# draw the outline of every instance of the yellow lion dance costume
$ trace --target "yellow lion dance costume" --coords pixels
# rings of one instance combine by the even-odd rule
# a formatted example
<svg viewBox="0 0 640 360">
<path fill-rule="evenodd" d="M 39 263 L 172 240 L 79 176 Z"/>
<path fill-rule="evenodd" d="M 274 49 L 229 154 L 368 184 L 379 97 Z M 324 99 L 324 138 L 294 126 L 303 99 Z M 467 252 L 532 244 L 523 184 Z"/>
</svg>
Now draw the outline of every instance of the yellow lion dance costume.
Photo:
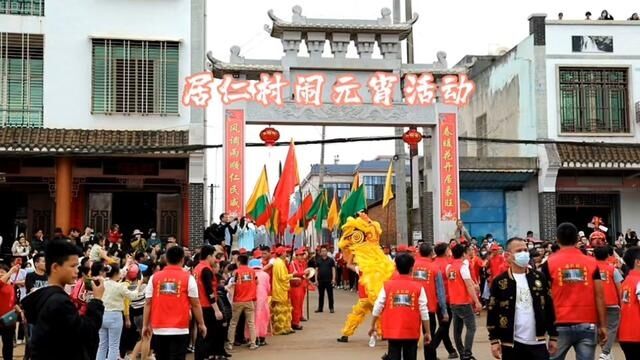
<svg viewBox="0 0 640 360">
<path fill-rule="evenodd" d="M 359 299 L 357 304 L 352 308 L 352 312 L 348 315 L 342 332 L 342 336 L 338 341 L 347 342 L 349 336 L 353 335 L 358 326 L 363 322 L 367 313 L 371 313 L 376 299 L 384 284 L 393 274 L 395 270 L 395 265 L 382 251 L 380 247 L 380 236 L 382 232 L 380 224 L 371 220 L 366 214 L 362 213 L 357 218 L 349 217 L 342 227 L 343 233 L 338 245 L 343 252 L 347 263 L 356 263 L 360 272 L 359 284 L 366 290 L 367 298 Z"/>
</svg>

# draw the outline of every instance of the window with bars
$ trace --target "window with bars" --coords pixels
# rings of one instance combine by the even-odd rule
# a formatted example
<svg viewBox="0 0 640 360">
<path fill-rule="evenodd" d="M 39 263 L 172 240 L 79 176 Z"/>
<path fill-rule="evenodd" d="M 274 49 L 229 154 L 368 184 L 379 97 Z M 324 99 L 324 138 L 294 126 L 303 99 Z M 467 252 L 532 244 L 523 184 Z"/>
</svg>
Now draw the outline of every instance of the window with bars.
<svg viewBox="0 0 640 360">
<path fill-rule="evenodd" d="M 363 176 L 363 184 L 365 185 L 366 195 L 366 199 L 369 201 L 377 201 L 383 198 L 385 182 L 386 182 L 386 176 Z M 392 187 L 395 192 L 395 175 L 392 179 Z"/>
<path fill-rule="evenodd" d="M 107 113 L 178 114 L 179 94 L 179 43 L 168 41 L 147 41 L 103 39 L 94 39 L 92 47 L 92 113 Z"/>
<path fill-rule="evenodd" d="M 43 127 L 43 35 L 10 33 L 0 33 L 0 126 L 25 127 Z"/>
<path fill-rule="evenodd" d="M 0 0 L 0 14 L 20 15 L 31 16 L 44 16 L 44 0 Z"/>
<path fill-rule="evenodd" d="M 630 132 L 628 96 L 628 69 L 624 68 L 559 68 L 561 133 L 625 133 Z"/>
</svg>

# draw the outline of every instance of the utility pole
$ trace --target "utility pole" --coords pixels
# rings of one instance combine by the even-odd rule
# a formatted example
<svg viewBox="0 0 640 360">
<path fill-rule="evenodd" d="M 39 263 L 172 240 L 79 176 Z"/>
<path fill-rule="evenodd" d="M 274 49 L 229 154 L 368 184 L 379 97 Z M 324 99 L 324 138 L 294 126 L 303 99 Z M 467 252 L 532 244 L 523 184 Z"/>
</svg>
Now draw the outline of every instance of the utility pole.
<svg viewBox="0 0 640 360">
<path fill-rule="evenodd" d="M 209 190 L 210 194 L 209 195 L 210 199 L 209 204 L 209 225 L 212 225 L 214 222 L 214 215 L 215 195 L 215 189 L 219 188 L 219 185 L 212 184 L 210 185 L 209 186 Z"/>
<path fill-rule="evenodd" d="M 324 141 L 326 137 L 326 126 L 322 126 L 322 132 L 321 137 L 322 139 L 320 155 L 319 176 L 319 192 L 318 196 L 321 196 L 324 188 L 324 177 L 325 169 L 324 165 L 325 151 L 325 146 Z M 317 234 L 318 244 L 323 244 L 323 230 L 321 229 Z"/>
<path fill-rule="evenodd" d="M 396 154 L 394 158 L 395 160 L 394 166 L 396 189 L 395 193 L 396 215 L 396 240 L 397 244 L 409 244 L 408 233 L 407 202 L 406 187 L 406 163 L 405 144 L 402 139 L 395 140 L 395 150 Z M 401 23 L 401 9 L 400 0 L 393 0 L 393 23 Z M 401 137 L 404 132 L 404 127 L 397 127 L 395 130 L 395 135 Z"/>
<path fill-rule="evenodd" d="M 410 155 L 410 168 L 411 190 L 412 197 L 411 204 L 411 222 L 412 226 L 409 230 L 409 234 L 411 235 L 410 243 L 413 243 L 413 233 L 416 228 L 414 220 L 416 217 L 416 212 L 418 212 L 420 208 L 420 191 L 418 146 L 410 147 L 409 157 Z M 414 64 L 414 43 L 413 34 L 411 31 L 407 38 L 406 50 L 407 56 L 407 64 Z M 412 18 L 413 14 L 412 7 L 412 0 L 405 0 L 405 17 L 407 21 Z M 427 129 L 423 128 L 423 133 Z M 422 220 L 421 216 L 418 217 Z"/>
</svg>

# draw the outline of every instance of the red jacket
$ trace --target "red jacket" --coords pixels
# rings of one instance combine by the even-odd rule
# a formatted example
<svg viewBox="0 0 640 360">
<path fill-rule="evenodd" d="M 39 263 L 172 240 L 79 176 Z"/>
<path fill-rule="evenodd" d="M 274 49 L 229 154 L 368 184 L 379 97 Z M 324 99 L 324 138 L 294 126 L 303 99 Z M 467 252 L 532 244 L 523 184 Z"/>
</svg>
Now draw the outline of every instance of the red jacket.
<svg viewBox="0 0 640 360">
<path fill-rule="evenodd" d="M 235 279 L 234 302 L 247 302 L 256 301 L 257 297 L 257 281 L 256 275 L 254 270 L 245 265 L 241 265 L 237 270 Z"/>
<path fill-rule="evenodd" d="M 444 285 L 446 296 L 446 300 L 447 304 L 450 304 L 450 292 L 448 286 L 449 286 L 448 282 L 446 278 L 446 271 L 447 267 L 450 263 L 449 259 L 445 257 L 437 257 L 433 260 L 433 264 L 437 267 L 441 274 L 443 274 Z"/>
<path fill-rule="evenodd" d="M 640 302 L 636 293 L 637 286 L 640 281 L 640 271 L 636 270 L 632 270 L 622 284 L 621 295 L 621 303 L 620 324 L 618 334 L 618 338 L 620 342 L 640 342 L 640 332 L 638 329 L 638 324 L 640 324 Z"/>
<path fill-rule="evenodd" d="M 1 316 L 13 310 L 16 304 L 15 293 L 16 295 L 15 288 L 11 284 L 7 284 L 1 281 L 0 282 L 0 316 Z"/>
<path fill-rule="evenodd" d="M 421 256 L 416 256 L 415 262 L 412 275 L 414 280 L 423 286 L 428 300 L 427 304 L 430 313 L 435 313 L 438 309 L 438 303 L 436 285 L 436 277 L 439 272 L 439 267 L 429 259 Z"/>
<path fill-rule="evenodd" d="M 551 291 L 554 303 L 557 324 L 598 323 L 597 309 L 595 298 L 594 276 L 599 279 L 598 266 L 595 258 L 585 255 L 578 248 L 562 248 L 550 256 L 547 262 L 551 284 Z"/>
<path fill-rule="evenodd" d="M 203 309 L 211 307 L 211 302 L 209 298 L 206 293 L 202 277 L 201 275 L 204 269 L 209 269 L 213 273 L 211 265 L 206 261 L 200 261 L 193 271 L 198 287 L 199 300 L 201 305 Z M 214 290 L 213 294 L 217 297 L 217 285 L 214 277 L 211 285 Z"/>
<path fill-rule="evenodd" d="M 446 274 L 449 292 L 450 305 L 464 305 L 471 304 L 473 301 L 471 296 L 468 291 L 466 284 L 461 275 L 461 269 L 463 265 L 463 259 L 456 259 L 447 268 Z"/>
<path fill-rule="evenodd" d="M 420 338 L 421 332 L 421 317 L 419 307 L 419 298 L 422 288 L 420 284 L 407 275 L 398 275 L 384 283 L 384 288 L 386 295 L 386 299 L 383 311 L 381 315 L 382 331 L 385 339 L 398 340 L 416 340 Z"/>
<path fill-rule="evenodd" d="M 188 287 L 190 274 L 181 267 L 174 265 L 168 265 L 162 270 L 154 274 L 152 283 L 153 289 L 153 295 L 151 301 L 151 312 L 150 319 L 152 329 L 158 329 L 170 328 L 181 329 L 189 329 L 190 315 L 190 301 L 188 295 Z"/>
<path fill-rule="evenodd" d="M 619 297 L 617 288 L 614 280 L 614 276 L 615 268 L 606 261 L 599 261 L 597 262 L 600 273 L 600 277 L 603 285 L 605 297 L 605 304 L 607 307 L 618 306 L 619 304 Z"/>
</svg>

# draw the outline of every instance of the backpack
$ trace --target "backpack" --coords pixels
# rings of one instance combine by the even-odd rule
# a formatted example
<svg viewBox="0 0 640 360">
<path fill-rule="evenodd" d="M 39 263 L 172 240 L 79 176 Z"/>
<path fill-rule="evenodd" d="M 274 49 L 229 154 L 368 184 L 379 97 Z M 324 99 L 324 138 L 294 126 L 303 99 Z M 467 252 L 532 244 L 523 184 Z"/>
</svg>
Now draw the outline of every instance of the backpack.
<svg viewBox="0 0 640 360">
<path fill-rule="evenodd" d="M 87 301 L 86 299 L 87 295 L 87 291 L 85 286 L 84 279 L 79 279 L 76 283 L 70 295 L 70 297 L 73 303 L 81 316 L 85 316 L 87 309 Z"/>
</svg>

